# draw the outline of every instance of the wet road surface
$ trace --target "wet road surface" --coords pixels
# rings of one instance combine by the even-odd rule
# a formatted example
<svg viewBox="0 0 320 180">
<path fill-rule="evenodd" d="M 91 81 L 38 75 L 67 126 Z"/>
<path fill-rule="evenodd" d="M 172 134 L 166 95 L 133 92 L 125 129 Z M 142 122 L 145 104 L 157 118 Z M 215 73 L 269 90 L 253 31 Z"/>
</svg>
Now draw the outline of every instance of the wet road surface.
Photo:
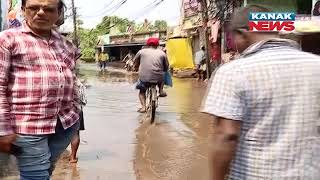
<svg viewBox="0 0 320 180">
<path fill-rule="evenodd" d="M 78 155 L 80 161 L 76 164 L 69 164 L 68 159 L 69 150 L 65 153 L 59 162 L 52 180 L 146 180 L 209 180 L 208 151 L 208 130 L 212 124 L 207 115 L 201 114 L 198 111 L 206 88 L 205 84 L 189 79 L 174 79 L 174 88 L 166 89 L 169 97 L 160 99 L 156 117 L 156 125 L 151 125 L 146 121 L 139 123 L 145 116 L 136 112 L 138 104 L 137 92 L 134 88 L 135 76 L 116 70 L 104 73 L 97 72 L 95 65 L 83 65 L 81 72 L 90 86 L 87 90 L 88 104 L 84 109 L 85 125 L 86 130 L 81 132 L 81 143 Z M 0 166 L 0 179 L 10 180 L 17 179 L 14 163 L 7 168 L 8 160 L 3 157 Z"/>
</svg>

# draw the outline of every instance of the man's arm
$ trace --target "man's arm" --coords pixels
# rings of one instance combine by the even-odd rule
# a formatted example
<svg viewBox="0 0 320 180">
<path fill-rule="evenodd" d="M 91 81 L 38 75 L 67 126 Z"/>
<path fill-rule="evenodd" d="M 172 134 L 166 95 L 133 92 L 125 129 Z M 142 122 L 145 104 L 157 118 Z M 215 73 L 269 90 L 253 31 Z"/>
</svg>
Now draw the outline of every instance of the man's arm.
<svg viewBox="0 0 320 180">
<path fill-rule="evenodd" d="M 245 87 L 245 79 L 241 75 L 241 71 L 229 66 L 223 66 L 218 69 L 216 73 L 213 77 L 212 82 L 207 92 L 207 97 L 203 106 L 202 112 L 210 114 L 216 122 L 212 139 L 213 146 L 211 155 L 212 175 L 212 180 L 223 180 L 228 173 L 230 164 L 235 155 L 235 153 L 239 139 L 241 126 L 244 121 L 245 107 L 244 97 Z"/>
<path fill-rule="evenodd" d="M 164 64 L 164 72 L 167 72 L 169 69 L 169 62 L 167 56 L 168 55 L 164 55 L 164 62 L 163 60 Z"/>
<path fill-rule="evenodd" d="M 135 56 L 133 59 L 134 69 L 137 70 L 138 70 L 139 66 L 140 66 L 140 62 L 141 52 L 139 51 Z"/>
<path fill-rule="evenodd" d="M 73 98 L 74 108 L 75 112 L 79 114 L 81 110 L 81 104 L 79 92 L 79 88 L 77 84 L 77 63 L 81 56 L 80 50 L 78 49 L 76 49 L 75 52 L 74 61 L 75 59 L 75 69 L 73 71 L 72 70 L 74 83 L 73 88 L 74 86 L 73 91 Z"/>
<path fill-rule="evenodd" d="M 8 103 L 6 94 L 7 90 L 8 80 L 8 74 L 11 64 L 11 54 L 9 50 L 2 44 L 0 44 L 0 136 L 2 136 L 9 135 L 14 133 L 11 122 L 10 113 L 10 107 Z M 3 43 L 1 40 L 0 41 L 2 43 Z"/>
<path fill-rule="evenodd" d="M 7 90 L 8 80 L 8 74 L 11 64 L 11 54 L 9 48 L 9 38 L 3 35 L 0 39 L 0 152 L 9 153 L 11 152 L 12 143 L 15 141 L 16 137 L 12 125 L 12 120 L 10 114 L 10 107 L 8 103 L 6 94 Z"/>
<path fill-rule="evenodd" d="M 235 155 L 236 150 L 240 133 L 241 125 L 241 121 L 236 121 L 228 119 L 218 117 L 214 117 L 214 118 L 217 122 L 216 128 L 215 126 L 214 129 L 212 137 L 212 149 L 211 158 L 212 176 L 212 180 L 224 180 L 228 173 L 229 172 L 230 164 Z"/>
</svg>

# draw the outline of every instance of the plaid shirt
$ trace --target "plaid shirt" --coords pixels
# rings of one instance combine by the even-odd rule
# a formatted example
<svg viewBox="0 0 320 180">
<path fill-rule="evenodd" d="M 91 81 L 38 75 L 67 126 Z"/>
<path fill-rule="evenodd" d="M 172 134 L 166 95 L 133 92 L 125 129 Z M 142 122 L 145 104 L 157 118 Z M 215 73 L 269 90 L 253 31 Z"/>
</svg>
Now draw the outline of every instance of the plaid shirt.
<svg viewBox="0 0 320 180">
<path fill-rule="evenodd" d="M 58 117 L 61 121 L 64 128 L 70 127 L 78 121 L 79 106 L 77 92 L 74 87 L 75 75 L 75 61 L 79 56 L 76 48 L 61 35 L 53 30 L 50 40 L 43 39 L 37 36 L 25 25 L 19 28 L 7 30 L 0 33 L 0 130 L 0 136 L 15 133 L 20 134 L 35 135 L 50 134 L 55 133 L 55 128 Z"/>
<path fill-rule="evenodd" d="M 320 58 L 315 55 L 300 51 L 292 41 L 279 39 L 274 39 L 254 44 L 239 59 L 231 62 L 219 68 L 215 75 L 205 103 L 203 111 L 216 116 L 242 122 L 242 128 L 237 152 L 230 169 L 229 179 L 236 180 L 312 180 L 320 180 Z"/>
</svg>

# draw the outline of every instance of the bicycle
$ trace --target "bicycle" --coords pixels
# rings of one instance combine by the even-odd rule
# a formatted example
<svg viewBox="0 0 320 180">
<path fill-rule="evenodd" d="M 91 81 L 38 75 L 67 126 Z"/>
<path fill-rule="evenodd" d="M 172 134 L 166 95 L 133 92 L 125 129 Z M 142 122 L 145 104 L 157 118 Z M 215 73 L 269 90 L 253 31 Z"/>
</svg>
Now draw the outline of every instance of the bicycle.
<svg viewBox="0 0 320 180">
<path fill-rule="evenodd" d="M 151 124 L 153 124 L 155 120 L 155 115 L 156 109 L 158 106 L 158 95 L 157 88 L 157 84 L 152 84 L 147 88 L 146 95 L 146 113 L 148 117 L 149 115 Z"/>
</svg>

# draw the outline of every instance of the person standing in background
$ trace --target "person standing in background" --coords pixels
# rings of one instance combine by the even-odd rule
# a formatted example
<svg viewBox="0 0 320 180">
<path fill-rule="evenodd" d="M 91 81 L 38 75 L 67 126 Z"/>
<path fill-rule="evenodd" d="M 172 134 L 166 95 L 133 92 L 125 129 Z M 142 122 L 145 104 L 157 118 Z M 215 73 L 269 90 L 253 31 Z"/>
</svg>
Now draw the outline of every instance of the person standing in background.
<svg viewBox="0 0 320 180">
<path fill-rule="evenodd" d="M 99 53 L 98 60 L 99 66 L 101 71 L 105 71 L 106 69 L 107 61 L 109 60 L 109 56 L 107 52 L 106 54 L 104 51 L 102 51 Z"/>
<path fill-rule="evenodd" d="M 87 99 L 85 91 L 86 89 L 86 85 L 85 87 L 84 80 L 82 83 L 79 78 L 77 78 L 76 83 L 79 97 L 81 105 L 81 111 L 79 115 L 80 126 L 79 129 L 72 139 L 71 144 L 71 148 L 70 163 L 77 163 L 78 161 L 77 154 L 80 143 L 80 131 L 84 131 L 85 129 L 84 121 L 83 108 L 87 103 Z"/>
<path fill-rule="evenodd" d="M 205 77 L 202 77 L 201 72 L 204 69 L 206 69 L 206 64 L 204 67 L 204 63 L 206 59 L 205 52 L 205 48 L 203 45 L 200 50 L 196 52 L 195 57 L 195 66 L 196 70 L 195 74 L 197 74 L 199 80 L 203 79 Z M 202 70 L 201 68 L 202 66 Z"/>
</svg>

